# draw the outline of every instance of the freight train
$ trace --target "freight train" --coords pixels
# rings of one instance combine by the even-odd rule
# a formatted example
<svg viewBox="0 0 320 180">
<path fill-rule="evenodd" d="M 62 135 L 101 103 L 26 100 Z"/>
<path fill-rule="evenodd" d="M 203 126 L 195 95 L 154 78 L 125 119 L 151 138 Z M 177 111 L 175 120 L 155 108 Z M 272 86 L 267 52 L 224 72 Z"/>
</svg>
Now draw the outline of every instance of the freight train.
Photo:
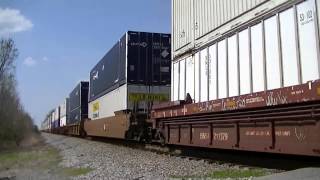
<svg viewBox="0 0 320 180">
<path fill-rule="evenodd" d="M 114 54 L 120 54 L 119 61 L 123 64 L 103 66 L 108 60 L 102 61 L 90 72 L 89 117 L 84 119 L 80 129 L 87 136 L 98 136 L 145 141 L 152 141 L 175 145 L 274 153 L 313 156 L 320 156 L 320 43 L 319 38 L 320 10 L 320 1 L 314 0 L 244 0 L 238 1 L 202 0 L 172 0 L 172 43 L 171 52 L 168 47 L 171 42 L 170 35 L 165 41 L 159 40 L 160 49 L 155 53 L 159 56 L 167 54 L 167 58 L 157 61 L 152 54 L 140 49 L 149 44 L 141 35 L 125 35 L 116 46 Z M 48 117 L 45 122 L 46 130 L 54 129 L 48 121 Z M 110 79 L 97 80 L 103 74 Z M 122 49 L 121 42 L 126 42 L 126 50 Z M 131 64 L 132 56 L 138 64 Z M 122 57 L 120 52 L 126 52 L 126 56 Z M 148 54 L 150 58 L 140 56 Z M 103 72 L 103 68 L 111 68 Z M 154 63 L 149 64 L 151 58 Z M 139 68 L 142 63 L 144 69 Z M 162 42 L 167 42 L 165 47 Z"/>
<path fill-rule="evenodd" d="M 80 82 L 65 101 L 69 104 L 63 107 L 61 106 L 50 112 L 43 124 L 43 129 L 55 133 L 85 136 L 103 137 L 149 141 L 151 130 L 150 112 L 153 105 L 165 101 L 169 101 L 170 96 L 171 72 L 171 34 L 127 31 L 120 39 L 93 68 L 90 73 L 90 82 Z M 67 121 L 66 125 L 59 126 L 59 112 L 67 112 Z"/>
</svg>

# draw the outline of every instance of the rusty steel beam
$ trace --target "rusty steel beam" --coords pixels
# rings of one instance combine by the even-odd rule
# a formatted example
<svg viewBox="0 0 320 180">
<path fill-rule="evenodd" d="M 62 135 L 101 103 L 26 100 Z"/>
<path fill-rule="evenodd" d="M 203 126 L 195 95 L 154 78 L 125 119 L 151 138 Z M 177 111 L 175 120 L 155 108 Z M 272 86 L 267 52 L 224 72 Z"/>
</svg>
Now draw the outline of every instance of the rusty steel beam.
<svg viewBox="0 0 320 180">
<path fill-rule="evenodd" d="M 288 87 L 272 90 L 245 95 L 234 97 L 221 99 L 198 103 L 190 104 L 186 104 L 182 101 L 167 103 L 154 106 L 151 114 L 151 118 L 155 119 L 162 118 L 183 116 L 192 115 L 200 113 L 207 113 L 229 111 L 265 107 L 272 107 L 282 105 L 292 104 L 306 102 L 311 102 L 315 101 L 320 100 L 320 81 L 318 80 L 313 82 L 309 82 L 304 84 Z"/>
</svg>

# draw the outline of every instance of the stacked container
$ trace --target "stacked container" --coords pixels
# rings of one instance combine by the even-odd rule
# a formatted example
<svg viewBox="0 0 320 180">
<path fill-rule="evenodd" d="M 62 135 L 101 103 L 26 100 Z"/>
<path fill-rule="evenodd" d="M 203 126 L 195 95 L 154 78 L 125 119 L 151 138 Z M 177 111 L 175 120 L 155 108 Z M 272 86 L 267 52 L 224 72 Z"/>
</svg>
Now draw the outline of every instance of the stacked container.
<svg viewBox="0 0 320 180">
<path fill-rule="evenodd" d="M 67 122 L 68 126 L 70 124 L 75 124 L 79 123 L 82 119 L 84 119 L 88 117 L 88 96 L 89 82 L 81 81 L 70 94 L 69 97 L 69 109 L 70 107 L 69 117 Z"/>
<path fill-rule="evenodd" d="M 156 102 L 168 100 L 170 95 L 171 44 L 171 38 L 170 34 L 139 32 L 128 31 L 109 51 L 90 72 L 89 118 L 93 120 L 108 117 L 114 116 L 116 111 L 127 110 L 134 110 L 145 113 L 147 112 L 151 102 L 156 103 Z"/>
<path fill-rule="evenodd" d="M 320 1 L 312 0 L 301 1 L 295 0 L 256 0 L 228 1 L 214 0 L 210 1 L 200 0 L 173 0 L 173 47 L 172 100 L 182 100 L 188 92 L 196 102 L 204 102 L 212 100 L 243 95 L 297 85 L 319 79 L 320 64 L 319 43 L 319 11 Z"/>
</svg>

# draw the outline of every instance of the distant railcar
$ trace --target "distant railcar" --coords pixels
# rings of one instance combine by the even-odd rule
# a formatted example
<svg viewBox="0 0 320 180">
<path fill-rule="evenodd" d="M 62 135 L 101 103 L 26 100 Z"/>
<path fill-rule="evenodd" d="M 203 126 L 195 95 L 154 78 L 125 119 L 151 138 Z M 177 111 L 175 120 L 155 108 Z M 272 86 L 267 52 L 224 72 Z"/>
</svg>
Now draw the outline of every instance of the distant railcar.
<svg viewBox="0 0 320 180">
<path fill-rule="evenodd" d="M 80 135 L 84 137 L 85 133 L 83 130 L 83 121 L 88 118 L 88 100 L 89 82 L 85 81 L 81 81 L 72 91 L 69 95 L 69 110 L 68 114 L 69 116 L 67 122 L 67 133 L 71 135 Z"/>
</svg>

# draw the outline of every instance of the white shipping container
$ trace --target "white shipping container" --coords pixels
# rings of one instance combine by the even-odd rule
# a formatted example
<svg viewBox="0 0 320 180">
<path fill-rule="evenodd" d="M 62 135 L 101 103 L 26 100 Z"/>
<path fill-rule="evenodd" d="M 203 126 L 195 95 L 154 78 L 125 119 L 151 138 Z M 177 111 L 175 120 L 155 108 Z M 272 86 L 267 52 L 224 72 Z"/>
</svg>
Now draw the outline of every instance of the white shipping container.
<svg viewBox="0 0 320 180">
<path fill-rule="evenodd" d="M 172 81 L 173 101 L 179 100 L 179 62 L 177 62 L 173 64 L 173 79 Z"/>
<path fill-rule="evenodd" d="M 139 111 L 139 112 L 143 112 L 147 113 L 147 110 L 151 108 L 152 103 L 148 103 L 147 101 L 141 99 L 145 98 L 149 95 L 150 98 L 157 96 L 158 97 L 165 97 L 167 101 L 169 100 L 170 86 L 151 86 L 133 85 L 129 85 L 125 84 L 116 89 L 93 101 L 89 103 L 89 118 L 93 120 L 109 117 L 115 116 L 114 112 L 128 109 L 131 110 L 135 109 Z M 153 104 L 156 104 L 160 102 L 154 101 L 153 100 Z"/>
<path fill-rule="evenodd" d="M 55 108 L 54 116 L 54 120 L 59 120 L 60 116 L 59 117 L 60 111 L 60 106 L 56 107 L 58 108 Z"/>
<path fill-rule="evenodd" d="M 64 117 L 60 117 L 60 127 L 66 126 L 67 120 L 67 116 L 62 116 Z"/>
<path fill-rule="evenodd" d="M 217 63 L 217 45 L 215 44 L 209 47 L 209 81 L 209 100 L 213 100 L 217 99 L 217 83 L 218 81 L 217 76 L 218 78 L 217 71 L 218 68 Z"/>
<path fill-rule="evenodd" d="M 106 117 L 115 116 L 114 112 L 127 109 L 127 85 L 125 84 L 114 90 L 95 100 L 89 103 L 89 113 L 88 117 L 93 120 L 102 118 Z"/>
<path fill-rule="evenodd" d="M 185 69 L 186 65 L 185 67 L 186 62 L 184 58 L 183 61 L 182 59 L 179 63 L 179 70 L 180 68 L 179 75 L 179 98 L 180 100 L 184 100 L 185 98 L 185 83 L 186 85 L 185 78 L 186 74 L 185 73 Z"/>
<path fill-rule="evenodd" d="M 66 98 L 62 104 L 60 106 L 60 118 L 61 118 L 65 116 L 67 116 L 67 108 L 69 104 L 69 98 Z"/>
<path fill-rule="evenodd" d="M 302 1 L 296 0 L 172 0 L 172 34 L 173 38 L 172 55 L 174 59 L 177 56 L 189 51 L 191 49 L 200 48 L 209 43 L 215 41 L 226 33 L 231 31 L 235 28 L 240 27 L 251 21 L 253 21 L 269 13 L 272 14 L 275 9 L 288 7 L 296 3 Z M 317 9 L 320 9 L 320 4 L 318 0 L 312 0 L 317 3 Z M 298 5 L 297 9 L 306 8 Z M 319 12 L 315 12 L 315 15 L 320 14 Z M 319 18 L 315 19 L 319 22 Z"/>
<path fill-rule="evenodd" d="M 179 78 L 179 66 L 177 62 L 184 59 L 174 59 L 173 75 L 174 73 L 174 84 L 185 84 L 186 92 L 190 92 L 193 99 L 197 102 L 222 98 L 235 96 L 296 85 L 310 81 L 319 79 L 319 25 L 318 27 L 319 18 L 316 5 L 320 5 L 319 1 L 311 0 L 304 1 L 293 1 L 270 12 L 266 10 L 265 15 L 256 20 L 242 26 L 238 29 L 233 29 L 223 36 L 207 45 L 195 48 L 189 56 L 190 57 L 186 62 L 186 78 Z M 285 1 L 273 1 L 276 8 Z M 207 20 L 218 17 L 211 17 L 213 12 L 209 12 Z M 272 7 L 267 0 L 269 5 L 268 8 Z M 223 1 L 213 1 L 221 3 Z M 180 98 L 177 95 L 175 99 Z M 232 3 L 224 5 L 232 5 Z"/>
<path fill-rule="evenodd" d="M 208 51 L 207 49 L 202 49 L 200 53 L 200 82 L 201 86 L 200 91 L 200 101 L 203 102 L 208 101 L 208 76 L 209 74 Z"/>
<path fill-rule="evenodd" d="M 186 82 L 185 88 L 186 86 L 186 95 L 188 92 L 193 100 L 195 96 L 194 92 L 194 90 L 195 82 L 194 84 L 195 78 L 194 80 L 195 74 L 195 66 L 194 57 L 192 56 L 186 58 L 186 80 L 185 84 Z"/>
<path fill-rule="evenodd" d="M 200 87 L 201 89 L 200 84 L 200 52 L 199 52 L 195 54 L 195 79 L 194 77 L 195 81 L 195 95 L 194 99 L 196 103 L 199 102 L 200 102 Z"/>
</svg>

